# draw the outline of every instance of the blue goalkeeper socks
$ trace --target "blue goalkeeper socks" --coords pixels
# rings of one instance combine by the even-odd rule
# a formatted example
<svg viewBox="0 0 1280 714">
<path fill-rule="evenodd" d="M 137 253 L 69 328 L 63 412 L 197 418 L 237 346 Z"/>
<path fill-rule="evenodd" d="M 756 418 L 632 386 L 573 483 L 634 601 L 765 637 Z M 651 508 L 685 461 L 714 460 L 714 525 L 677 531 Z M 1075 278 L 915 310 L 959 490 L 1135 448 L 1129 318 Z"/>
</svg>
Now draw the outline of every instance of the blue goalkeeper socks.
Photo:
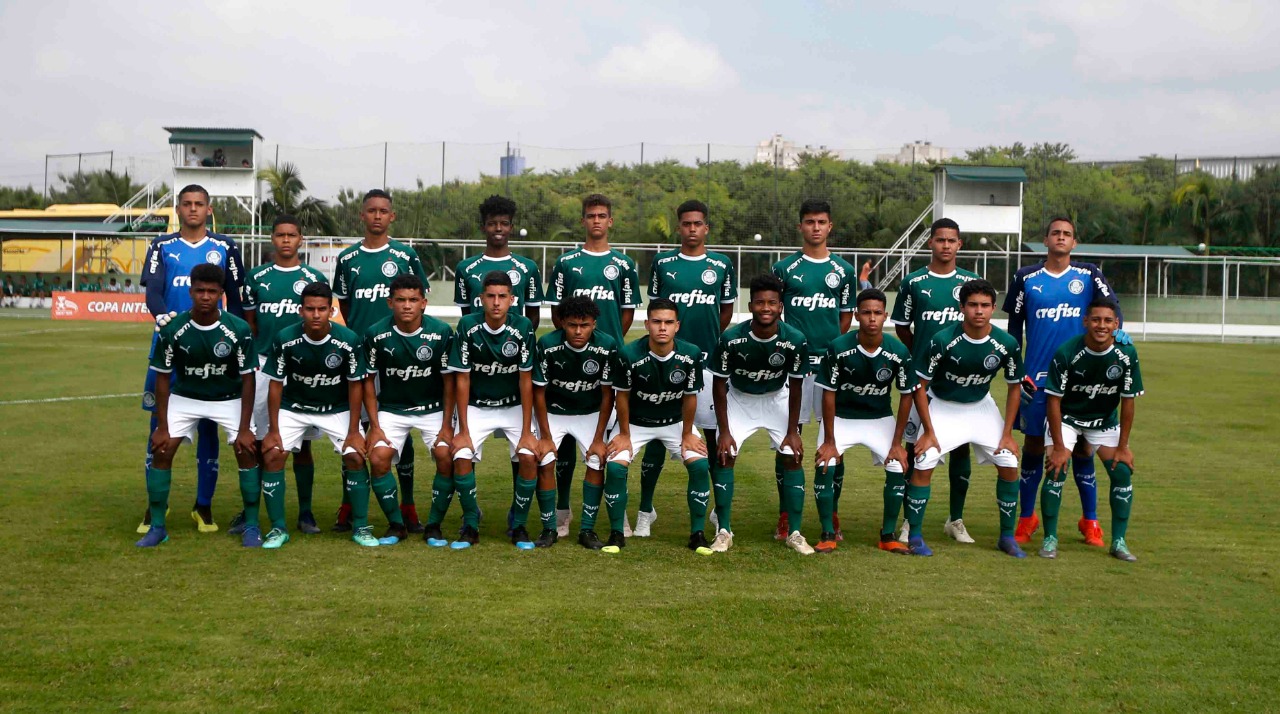
<svg viewBox="0 0 1280 714">
<path fill-rule="evenodd" d="M 1093 457 L 1080 457 L 1072 456 L 1072 463 L 1073 477 L 1079 491 L 1083 517 L 1087 520 L 1097 520 L 1097 495 L 1096 472 Z"/>
<path fill-rule="evenodd" d="M 1036 500 L 1043 475 L 1044 467 L 1044 455 L 1024 454 L 1020 477 L 1019 489 L 1020 499 L 1020 509 L 1019 516 L 1023 518 L 1032 517 L 1035 513 Z"/>
</svg>

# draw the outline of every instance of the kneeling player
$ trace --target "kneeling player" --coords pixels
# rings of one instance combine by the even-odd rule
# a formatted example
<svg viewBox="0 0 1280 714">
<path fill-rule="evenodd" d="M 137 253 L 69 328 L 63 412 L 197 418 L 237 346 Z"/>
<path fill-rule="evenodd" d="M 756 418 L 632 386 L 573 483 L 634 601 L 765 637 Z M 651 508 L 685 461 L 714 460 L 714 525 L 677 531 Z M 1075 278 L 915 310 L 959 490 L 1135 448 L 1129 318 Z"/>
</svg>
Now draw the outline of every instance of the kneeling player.
<svg viewBox="0 0 1280 714">
<path fill-rule="evenodd" d="M 768 432 L 773 450 L 785 457 L 780 504 L 791 530 L 785 542 L 791 548 L 804 555 L 815 553 L 801 533 L 805 480 L 801 461 L 803 449 L 798 427 L 804 381 L 808 368 L 807 344 L 804 335 L 794 327 L 781 322 L 783 282 L 773 275 L 763 275 L 751 280 L 749 307 L 753 318 L 731 327 L 722 334 L 708 370 L 714 375 L 713 395 L 718 426 L 717 458 L 720 466 L 712 473 L 716 496 L 717 533 L 711 549 L 716 552 L 726 552 L 732 545 L 731 513 L 734 483 L 734 467 L 740 446 L 754 433 L 762 429 Z"/>
<path fill-rule="evenodd" d="M 327 436 L 342 457 L 344 490 L 352 507 L 352 540 L 362 546 L 379 546 L 368 520 L 369 476 L 363 455 L 366 446 L 359 427 L 363 394 L 362 382 L 367 371 L 356 334 L 347 328 L 331 322 L 333 293 L 327 283 L 313 282 L 302 290 L 301 322 L 277 332 L 264 371 L 272 380 L 268 395 L 269 430 L 262 443 L 265 476 L 279 484 L 277 488 L 263 491 L 272 528 L 262 546 L 277 549 L 289 541 L 285 520 L 285 483 L 283 472 L 287 455 L 299 450 L 308 432 L 315 429 Z M 247 518 L 250 527 L 256 522 Z"/>
<path fill-rule="evenodd" d="M 371 489 L 390 525 L 380 544 L 391 545 L 407 538 L 409 531 L 398 503 L 397 482 L 390 469 L 401 459 L 403 445 L 409 441 L 412 429 L 418 429 L 436 464 L 433 493 L 453 494 L 451 444 L 453 434 L 454 376 L 446 373 L 448 355 L 453 339 L 453 329 L 441 320 L 424 315 L 427 299 L 422 281 L 416 275 L 401 273 L 391 283 L 389 301 L 393 315 L 374 324 L 366 336 L 363 347 L 369 373 L 364 380 L 364 405 L 370 421 L 365 443 L 370 447 Z M 440 519 L 428 518 L 439 528 Z"/>
<path fill-rule="evenodd" d="M 535 545 L 548 548 L 556 542 L 556 455 L 567 435 L 577 444 L 586 466 L 579 543 L 595 551 L 604 547 L 593 530 L 600 505 L 603 484 L 611 522 L 618 516 L 615 531 L 608 540 L 611 553 L 623 546 L 621 519 L 625 517 L 626 494 L 624 470 L 620 493 L 614 483 L 604 480 L 602 471 L 605 454 L 605 435 L 613 408 L 612 372 L 618 348 L 612 337 L 596 329 L 600 309 L 587 296 L 575 296 L 564 300 L 556 308 L 559 328 L 539 340 L 533 375 L 534 406 L 540 439 L 538 451 L 539 461 L 537 482 L 517 483 L 517 500 L 524 499 L 526 509 L 535 486 L 543 529 Z M 529 541 L 523 522 L 514 528 L 512 540 L 516 543 Z"/>
<path fill-rule="evenodd" d="M 997 293 L 990 283 L 982 279 L 965 282 L 959 293 L 963 322 L 938 331 L 931 339 L 925 364 L 917 371 L 931 398 L 928 409 L 933 431 L 917 441 L 915 470 L 906 494 L 910 532 L 908 546 L 914 555 L 932 555 L 920 531 L 932 472 L 944 455 L 963 444 L 971 444 L 979 463 L 993 463 L 998 470 L 997 501 L 1000 514 L 999 550 L 1017 558 L 1026 557 L 1014 538 L 1018 492 L 1018 449 L 1012 435 L 1020 398 L 1019 384 L 1024 374 L 1016 343 L 1006 332 L 990 324 Z M 1009 385 L 1004 418 L 990 395 L 990 382 L 1001 373 Z"/>
<path fill-rule="evenodd" d="M 865 445 L 871 450 L 875 465 L 884 465 L 883 519 L 878 548 L 894 553 L 907 554 L 909 549 L 894 538 L 894 529 L 904 498 L 907 457 L 902 441 L 914 399 L 920 412 L 927 410 L 927 402 L 919 389 L 909 350 L 898 339 L 882 334 L 887 315 L 886 296 L 879 290 L 867 289 L 857 296 L 855 317 L 859 330 L 836 337 L 828 348 L 818 373 L 817 383 L 823 390 L 823 440 L 817 449 L 814 491 L 822 531 L 816 551 L 831 552 L 838 546 L 833 520 L 834 503 L 833 472 L 847 450 L 855 445 Z M 898 415 L 894 418 L 889 395 L 891 385 L 900 392 Z"/>
<path fill-rule="evenodd" d="M 151 548 L 167 541 L 166 518 L 174 453 L 183 442 L 192 440 L 202 419 L 210 419 L 224 429 L 236 455 L 245 510 L 253 514 L 256 522 L 261 475 L 251 426 L 253 402 L 255 353 L 250 328 L 245 321 L 220 309 L 225 277 L 221 268 L 207 262 L 192 268 L 190 291 L 193 308 L 172 318 L 160 331 L 149 366 L 157 374 L 155 387 L 157 423 L 151 442 L 153 458 L 146 475 L 151 527 L 135 545 Z M 260 530 L 244 533 L 243 545 L 254 547 L 262 544 Z"/>
<path fill-rule="evenodd" d="M 535 483 L 537 444 L 532 427 L 532 379 L 534 339 L 531 321 L 509 311 L 513 301 L 511 279 L 505 272 L 491 271 L 483 278 L 481 297 L 482 311 L 468 314 L 459 321 L 448 364 L 455 377 L 458 424 L 453 442 L 454 486 L 463 510 L 463 524 L 453 549 L 467 548 L 479 542 L 478 524 L 479 520 L 474 463 L 481 460 L 483 441 L 496 432 L 501 432 L 509 442 L 510 456 L 518 460 L 519 476 L 513 499 L 513 533 L 521 533 L 512 540 L 522 549 L 531 548 L 525 528 L 533 493 L 519 491 L 519 483 Z M 448 503 L 437 509 L 437 502 L 444 494 L 433 494 L 432 520 L 427 529 L 428 544 L 443 545 L 436 513 L 442 518 Z"/>
<path fill-rule="evenodd" d="M 682 460 L 688 472 L 687 502 L 690 510 L 690 535 L 688 547 L 701 555 L 711 554 L 705 535 L 705 520 L 711 487 L 706 445 L 694 429 L 699 393 L 703 387 L 701 348 L 675 338 L 680 326 L 676 304 L 669 299 L 657 298 L 650 302 L 645 323 L 648 336 L 629 343 L 619 351 L 615 383 L 618 425 L 609 443 L 605 497 L 611 522 L 610 545 L 622 546 L 627 487 L 627 471 L 634 456 L 650 442 L 660 443 L 673 457 Z M 732 535 L 726 531 L 726 551 Z"/>
<path fill-rule="evenodd" d="M 1040 556 L 1055 559 L 1058 545 L 1057 526 L 1067 466 L 1071 463 L 1073 450 L 1082 439 L 1088 447 L 1096 449 L 1110 478 L 1110 504 L 1112 512 L 1110 555 L 1130 563 L 1138 559 L 1128 551 L 1125 538 L 1132 501 L 1132 476 L 1134 456 L 1128 445 L 1135 411 L 1135 398 L 1144 392 L 1136 348 L 1131 344 L 1118 344 L 1114 333 L 1119 327 L 1119 317 L 1114 303 L 1107 298 L 1097 298 L 1088 306 L 1084 320 L 1086 333 L 1067 341 L 1052 358 L 1045 390 L 1047 394 L 1047 429 L 1053 448 L 1048 460 L 1049 474 L 1041 490 L 1041 500 L 1045 534 Z"/>
</svg>

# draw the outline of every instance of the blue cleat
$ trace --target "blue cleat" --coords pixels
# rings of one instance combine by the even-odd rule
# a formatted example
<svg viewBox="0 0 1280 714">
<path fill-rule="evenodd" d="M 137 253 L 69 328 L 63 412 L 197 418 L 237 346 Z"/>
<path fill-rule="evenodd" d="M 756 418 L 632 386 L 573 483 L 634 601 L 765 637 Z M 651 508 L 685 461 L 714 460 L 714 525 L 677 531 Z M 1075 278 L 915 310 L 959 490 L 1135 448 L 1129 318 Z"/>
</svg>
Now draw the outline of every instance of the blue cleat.
<svg viewBox="0 0 1280 714">
<path fill-rule="evenodd" d="M 259 526 L 250 524 L 246 526 L 242 534 L 242 546 L 248 548 L 255 548 L 262 547 L 263 543 L 263 537 Z"/>
<path fill-rule="evenodd" d="M 911 536 L 908 541 L 908 548 L 911 555 L 920 556 L 932 556 L 933 552 L 924 541 L 922 536 Z"/>
<path fill-rule="evenodd" d="M 1026 554 L 1019 546 L 1014 536 L 1002 536 L 999 540 L 997 546 L 999 550 L 1015 558 L 1025 558 Z"/>
<path fill-rule="evenodd" d="M 314 515 L 309 510 L 299 513 L 297 521 L 297 527 L 299 531 L 305 534 L 318 534 L 322 531 L 318 526 Z"/>
<path fill-rule="evenodd" d="M 161 526 L 151 526 L 145 535 L 135 543 L 135 547 L 146 548 L 155 547 L 168 540 L 167 531 L 165 527 Z"/>
<path fill-rule="evenodd" d="M 436 548 L 443 547 L 449 544 L 447 540 L 443 538 L 442 532 L 439 524 L 427 524 L 425 528 L 425 533 L 424 538 L 428 546 Z"/>
<path fill-rule="evenodd" d="M 479 543 L 479 535 L 477 529 L 470 526 L 464 525 L 461 529 L 457 540 L 450 544 L 451 548 L 457 550 L 466 549 Z"/>
<path fill-rule="evenodd" d="M 243 534 L 247 525 L 243 509 L 233 518 L 227 531 L 229 535 L 238 536 Z"/>
<path fill-rule="evenodd" d="M 512 530 L 510 538 L 511 542 L 515 545 L 517 549 L 524 550 L 531 550 L 535 548 L 535 544 L 530 537 L 525 526 L 521 526 Z"/>
</svg>

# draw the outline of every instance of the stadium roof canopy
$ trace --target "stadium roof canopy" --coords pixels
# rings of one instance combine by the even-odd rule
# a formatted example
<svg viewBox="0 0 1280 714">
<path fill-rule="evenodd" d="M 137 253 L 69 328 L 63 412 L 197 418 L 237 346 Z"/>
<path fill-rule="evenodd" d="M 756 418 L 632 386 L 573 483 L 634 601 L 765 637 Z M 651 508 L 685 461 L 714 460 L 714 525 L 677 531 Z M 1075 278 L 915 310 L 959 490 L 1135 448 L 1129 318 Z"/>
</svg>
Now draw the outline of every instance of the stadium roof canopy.
<svg viewBox="0 0 1280 714">
<path fill-rule="evenodd" d="M 969 181 L 994 183 L 1028 183 L 1028 176 L 1021 167 L 1003 167 L 960 165 L 943 165 L 935 168 L 934 171 L 944 172 L 949 181 Z"/>
<path fill-rule="evenodd" d="M 165 127 L 166 131 L 170 133 L 169 144 L 198 144 L 202 145 L 215 144 L 229 146 L 251 146 L 255 137 L 260 140 L 264 138 L 255 130 L 250 128 L 179 127 L 178 127 Z"/>
<path fill-rule="evenodd" d="M 15 219 L 0 219 L 0 231 L 10 232 L 68 234 L 74 231 L 80 232 L 108 233 L 121 231 L 129 227 L 127 223 L 104 223 L 100 221 L 33 220 Z"/>
<path fill-rule="evenodd" d="M 1144 256 L 1166 258 L 1184 258 L 1198 255 L 1183 246 L 1159 245 L 1078 243 L 1073 252 L 1088 255 L 1109 255 Z M 1032 240 L 1025 240 L 1023 246 L 1029 252 L 1037 254 L 1046 254 L 1046 248 L 1043 243 Z"/>
</svg>

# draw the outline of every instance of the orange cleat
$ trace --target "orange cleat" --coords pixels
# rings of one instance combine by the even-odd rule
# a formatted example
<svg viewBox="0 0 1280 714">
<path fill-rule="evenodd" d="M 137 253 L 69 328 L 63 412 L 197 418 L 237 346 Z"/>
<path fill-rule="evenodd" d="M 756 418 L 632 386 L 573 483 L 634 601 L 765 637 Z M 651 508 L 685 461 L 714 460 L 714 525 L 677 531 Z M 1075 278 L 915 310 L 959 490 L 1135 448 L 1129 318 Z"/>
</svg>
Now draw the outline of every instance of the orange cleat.
<svg viewBox="0 0 1280 714">
<path fill-rule="evenodd" d="M 824 533 L 820 535 L 820 540 L 814 547 L 814 551 L 821 553 L 830 553 L 837 549 L 838 543 L 834 533 Z"/>
<path fill-rule="evenodd" d="M 784 541 L 787 539 L 790 533 L 789 521 L 787 513 L 784 512 L 779 514 L 778 524 L 777 525 L 774 536 L 775 540 Z"/>
<path fill-rule="evenodd" d="M 878 545 L 878 549 L 891 553 L 902 555 L 910 555 L 910 549 L 904 544 L 899 542 L 890 535 L 888 540 L 881 539 Z"/>
<path fill-rule="evenodd" d="M 1085 544 L 1090 546 L 1101 547 L 1105 547 L 1103 531 L 1097 520 L 1087 520 L 1082 517 L 1078 523 L 1078 528 L 1080 532 L 1084 537 Z"/>
<path fill-rule="evenodd" d="M 1034 513 L 1029 517 L 1020 517 L 1015 532 L 1015 541 L 1020 544 L 1025 544 L 1030 542 L 1033 534 L 1037 531 L 1040 526 L 1040 518 Z"/>
</svg>

